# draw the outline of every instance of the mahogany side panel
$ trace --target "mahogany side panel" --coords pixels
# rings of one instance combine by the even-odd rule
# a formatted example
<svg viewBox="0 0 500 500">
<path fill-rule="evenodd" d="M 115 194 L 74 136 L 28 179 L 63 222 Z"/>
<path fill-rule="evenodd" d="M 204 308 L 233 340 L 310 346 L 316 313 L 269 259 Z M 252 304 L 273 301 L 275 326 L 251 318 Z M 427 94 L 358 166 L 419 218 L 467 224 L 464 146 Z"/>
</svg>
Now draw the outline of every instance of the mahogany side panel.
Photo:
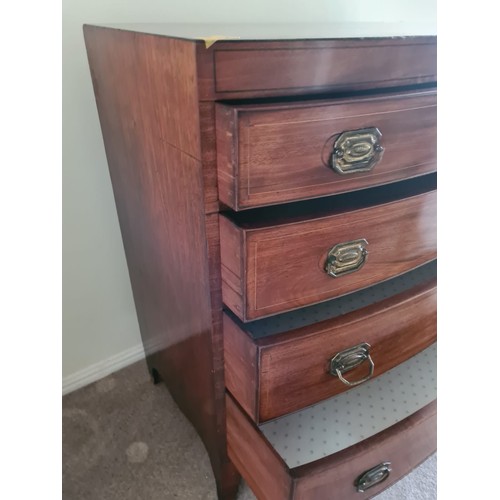
<svg viewBox="0 0 500 500">
<path fill-rule="evenodd" d="M 289 500 L 292 489 L 292 480 L 287 466 L 270 444 L 248 419 L 244 413 L 228 394 L 226 398 L 228 452 L 231 460 L 236 466 L 245 480 L 259 500 Z"/>
<path fill-rule="evenodd" d="M 226 265 L 224 256 L 239 253 L 243 255 L 243 273 L 234 276 L 240 279 L 244 292 L 239 304 L 226 303 L 241 320 L 247 321 L 334 298 L 396 276 L 436 258 L 436 192 L 431 192 L 389 203 L 310 220 L 255 229 L 246 229 L 230 223 L 232 231 L 239 231 L 243 237 L 244 249 L 235 248 L 236 238 L 229 239 L 221 230 L 221 246 L 225 250 L 222 256 L 222 266 Z M 366 238 L 368 254 L 365 265 L 353 273 L 332 279 L 324 270 L 328 252 L 334 245 Z M 223 276 L 223 293 L 229 286 Z"/>
<path fill-rule="evenodd" d="M 217 218 L 205 221 L 205 198 L 197 91 L 193 83 L 196 79 L 195 43 L 117 30 L 85 26 L 84 33 L 98 110 L 137 313 L 149 367 L 157 370 L 180 408 L 194 425 L 208 450 L 216 478 L 220 498 L 233 498 L 240 477 L 226 455 L 222 338 L 220 305 L 218 324 L 211 307 L 221 298 L 211 297 L 211 290 L 218 287 L 213 269 L 217 265 L 218 243 L 212 244 L 218 233 Z"/>
<path fill-rule="evenodd" d="M 329 361 L 336 353 L 365 342 L 371 345 L 370 354 L 375 365 L 374 377 L 381 375 L 431 345 L 436 339 L 436 282 L 427 285 L 335 319 L 276 336 L 257 343 L 260 352 L 259 409 L 261 422 L 295 411 L 352 388 L 329 374 Z M 361 380 L 368 372 L 367 362 L 343 375 L 350 381 Z"/>
<path fill-rule="evenodd" d="M 416 413 L 385 430 L 362 442 L 323 459 L 291 470 L 294 480 L 293 500 L 323 500 L 327 498 L 333 500 L 368 499 L 382 491 L 410 472 L 432 454 L 436 449 L 437 435 L 436 400 Z M 392 471 L 386 480 L 362 493 L 355 490 L 354 482 L 358 476 L 373 467 L 385 461 L 391 462 Z"/>
<path fill-rule="evenodd" d="M 223 187 L 220 194 L 221 201 L 236 210 L 345 192 L 419 176 L 436 170 L 436 92 L 430 91 L 322 101 L 297 102 L 274 105 L 231 105 L 217 104 L 217 135 L 219 182 Z M 372 170 L 342 175 L 332 169 L 330 164 L 335 142 L 342 132 L 378 127 L 382 135 L 381 144 L 385 150 L 382 158 Z"/>
<path fill-rule="evenodd" d="M 436 61 L 437 45 L 435 36 L 417 37 L 376 39 L 277 41 L 262 41 L 248 42 L 220 41 L 208 48 L 200 42 L 197 46 L 197 56 L 200 100 L 229 99 L 312 94 L 414 85 L 436 81 Z"/>
</svg>

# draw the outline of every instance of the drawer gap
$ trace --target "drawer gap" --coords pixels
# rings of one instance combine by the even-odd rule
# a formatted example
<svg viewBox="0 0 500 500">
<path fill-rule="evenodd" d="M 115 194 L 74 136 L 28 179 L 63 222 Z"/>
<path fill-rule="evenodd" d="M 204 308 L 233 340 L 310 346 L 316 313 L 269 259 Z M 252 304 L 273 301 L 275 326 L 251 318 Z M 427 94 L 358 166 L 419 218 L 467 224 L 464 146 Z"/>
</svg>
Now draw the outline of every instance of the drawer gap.
<svg viewBox="0 0 500 500">
<path fill-rule="evenodd" d="M 436 82 L 427 82 L 422 84 L 412 85 L 406 85 L 383 88 L 375 89 L 370 89 L 347 91 L 335 91 L 304 95 L 290 95 L 269 97 L 230 99 L 224 99 L 215 101 L 223 104 L 232 105 L 272 104 L 286 103 L 291 102 L 306 102 L 347 98 L 354 97 L 372 96 L 389 94 L 396 92 L 405 92 L 432 89 L 436 88 Z"/>
<path fill-rule="evenodd" d="M 265 338 L 295 329 L 311 325 L 318 322 L 338 317 L 361 308 L 374 304 L 388 298 L 407 291 L 416 286 L 436 279 L 437 273 L 437 260 L 434 260 L 404 274 L 356 292 L 341 297 L 293 311 L 272 316 L 262 319 L 244 323 L 226 307 L 225 311 L 239 327 L 250 335 L 253 340 L 257 340 Z"/>
<path fill-rule="evenodd" d="M 345 213 L 350 211 L 368 208 L 379 204 L 393 202 L 434 190 L 437 186 L 437 173 L 431 173 L 417 178 L 342 194 L 328 196 L 315 199 L 266 207 L 256 208 L 237 212 L 231 211 L 222 211 L 221 213 L 235 224 L 244 229 L 255 229 L 273 225 L 293 223 L 303 221 L 314 218 L 318 218 Z"/>
</svg>

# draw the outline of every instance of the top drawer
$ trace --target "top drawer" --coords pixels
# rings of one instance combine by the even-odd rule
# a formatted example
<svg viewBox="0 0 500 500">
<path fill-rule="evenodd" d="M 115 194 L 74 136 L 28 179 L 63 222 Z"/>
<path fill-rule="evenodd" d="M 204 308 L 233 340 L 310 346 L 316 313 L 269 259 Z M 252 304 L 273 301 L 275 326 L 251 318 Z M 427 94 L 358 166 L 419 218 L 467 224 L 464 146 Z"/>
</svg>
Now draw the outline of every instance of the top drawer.
<svg viewBox="0 0 500 500">
<path fill-rule="evenodd" d="M 294 95 L 343 90 L 391 87 L 436 81 L 436 36 L 419 37 L 336 40 L 258 41 L 253 42 L 237 41 L 220 41 L 207 51 L 204 47 L 200 51 L 200 57 L 204 63 L 205 70 L 202 85 L 212 78 L 215 93 L 218 98 L 236 97 L 241 98 L 276 95 Z"/>
<path fill-rule="evenodd" d="M 218 182 L 220 201 L 235 210 L 330 195 L 388 183 L 425 174 L 436 170 L 436 91 L 424 91 L 325 101 L 315 101 L 260 105 L 216 105 Z"/>
</svg>

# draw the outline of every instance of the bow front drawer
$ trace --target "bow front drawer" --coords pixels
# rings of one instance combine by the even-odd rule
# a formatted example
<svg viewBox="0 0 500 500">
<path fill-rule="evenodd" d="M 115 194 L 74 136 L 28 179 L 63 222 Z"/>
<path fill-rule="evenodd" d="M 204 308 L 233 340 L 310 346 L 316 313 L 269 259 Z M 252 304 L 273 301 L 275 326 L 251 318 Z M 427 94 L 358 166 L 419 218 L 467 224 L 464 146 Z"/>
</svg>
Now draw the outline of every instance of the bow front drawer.
<svg viewBox="0 0 500 500">
<path fill-rule="evenodd" d="M 198 54 L 202 75 L 200 91 L 203 98 L 213 94 L 218 98 L 242 98 L 281 95 L 298 95 L 343 90 L 385 88 L 436 81 L 436 55 L 437 47 L 435 37 L 420 36 L 409 38 L 387 38 L 383 40 L 343 39 L 332 40 L 284 41 L 267 42 L 264 48 L 261 43 L 248 41 L 220 41 L 208 50 L 204 47 Z"/>
<path fill-rule="evenodd" d="M 238 223 L 220 214 L 222 286 L 223 302 L 244 322 L 320 302 L 352 292 L 399 275 L 434 259 L 436 255 L 436 192 L 432 191 L 395 201 L 340 213 L 324 214 L 302 220 L 261 226 L 258 222 Z"/>
<path fill-rule="evenodd" d="M 225 373 L 226 387 L 255 422 L 264 422 L 311 405 L 357 386 L 363 385 L 426 348 L 436 340 L 436 266 L 434 261 L 408 273 L 354 294 L 303 309 L 244 324 L 227 313 L 223 317 Z"/>
<path fill-rule="evenodd" d="M 351 390 L 316 405 L 257 426 L 248 417 L 229 394 L 226 399 L 227 415 L 227 439 L 229 456 L 259 499 L 272 500 L 332 500 L 365 499 L 372 497 L 409 472 L 436 449 L 436 346 L 430 347 L 367 384 Z"/>
<path fill-rule="evenodd" d="M 335 100 L 267 105 L 216 105 L 218 182 L 220 200 L 235 210 L 330 195 L 388 183 L 422 175 L 436 170 L 436 91 L 429 91 Z"/>
</svg>

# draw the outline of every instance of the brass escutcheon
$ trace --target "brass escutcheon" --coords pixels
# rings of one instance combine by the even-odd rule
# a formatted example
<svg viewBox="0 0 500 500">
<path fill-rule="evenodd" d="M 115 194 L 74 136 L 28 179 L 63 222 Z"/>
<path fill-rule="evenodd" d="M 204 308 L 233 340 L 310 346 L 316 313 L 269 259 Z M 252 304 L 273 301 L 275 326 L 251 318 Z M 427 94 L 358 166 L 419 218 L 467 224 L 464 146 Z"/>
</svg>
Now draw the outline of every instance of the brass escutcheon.
<svg viewBox="0 0 500 500">
<path fill-rule="evenodd" d="M 380 143 L 382 135 L 378 128 L 374 127 L 357 130 L 344 132 L 336 139 L 330 160 L 330 164 L 333 170 L 342 175 L 360 172 L 367 172 L 373 169 L 376 164 L 381 160 L 384 150 Z"/>
</svg>

